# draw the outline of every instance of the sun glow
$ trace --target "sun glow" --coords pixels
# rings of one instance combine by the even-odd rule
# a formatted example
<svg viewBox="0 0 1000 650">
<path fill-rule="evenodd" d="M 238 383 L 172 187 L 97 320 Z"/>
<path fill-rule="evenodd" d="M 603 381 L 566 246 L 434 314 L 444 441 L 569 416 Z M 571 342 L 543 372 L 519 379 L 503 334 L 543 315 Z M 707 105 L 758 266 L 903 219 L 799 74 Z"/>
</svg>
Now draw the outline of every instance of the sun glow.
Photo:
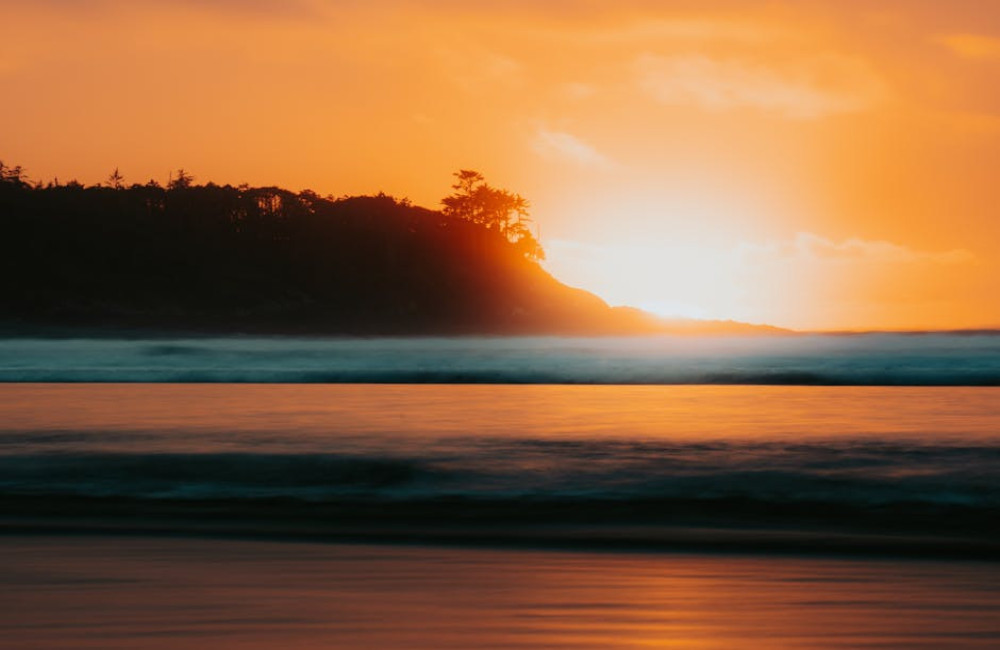
<svg viewBox="0 0 1000 650">
<path fill-rule="evenodd" d="M 1 2 L 5 19 L 0 22 L 0 161 L 25 167 L 31 181 L 101 182 L 118 167 L 128 183 L 167 180 L 167 170 L 184 167 L 200 181 L 316 190 L 321 195 L 392 194 L 437 209 L 455 168 L 473 169 L 530 200 L 550 269 L 559 280 L 597 293 L 610 302 L 640 306 L 668 315 L 742 319 L 802 329 L 1000 326 L 1000 227 L 992 197 L 1000 160 L 999 7 L 976 0 L 933 3 L 888 0 L 877 7 L 840 1 L 703 3 L 515 3 L 501 12 L 485 3 L 375 1 L 367 3 L 254 2 L 252 10 L 233 3 L 166 3 L 138 0 L 111 12 L 111 3 Z"/>
<path fill-rule="evenodd" d="M 754 212 L 748 204 L 741 205 L 727 197 L 692 192 L 687 195 L 653 195 L 641 200 L 618 199 L 590 209 L 605 209 L 615 222 L 633 226 L 607 237 L 586 240 L 550 239 L 547 243 L 548 269 L 568 283 L 591 290 L 613 305 L 635 306 L 664 317 L 742 320 L 760 318 L 753 311 L 750 302 L 753 287 L 747 285 L 742 257 L 740 233 L 755 220 Z M 586 218 L 599 223 L 599 217 L 587 214 Z"/>
<path fill-rule="evenodd" d="M 611 244 L 602 245 L 560 241 L 549 243 L 549 268 L 559 277 L 574 278 L 582 273 L 581 286 L 586 286 L 611 304 L 636 306 L 666 317 L 707 318 L 727 318 L 740 317 L 742 297 L 745 293 L 739 282 L 738 271 L 731 251 L 681 242 L 665 245 L 653 243 Z"/>
</svg>

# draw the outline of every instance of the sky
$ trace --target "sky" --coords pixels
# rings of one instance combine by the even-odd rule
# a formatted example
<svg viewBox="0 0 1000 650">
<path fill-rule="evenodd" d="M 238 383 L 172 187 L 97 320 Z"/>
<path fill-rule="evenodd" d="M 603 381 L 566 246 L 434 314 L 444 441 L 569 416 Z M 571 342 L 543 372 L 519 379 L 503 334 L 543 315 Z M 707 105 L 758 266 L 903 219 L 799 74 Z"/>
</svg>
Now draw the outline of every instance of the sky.
<svg viewBox="0 0 1000 650">
<path fill-rule="evenodd" d="M 30 179 L 101 183 L 117 167 L 128 182 L 165 181 L 180 167 L 202 182 L 272 185 L 339 196 L 384 192 L 436 209 L 458 169 L 477 169 L 493 184 L 528 197 L 551 273 L 568 284 L 590 290 L 614 305 L 633 305 L 665 315 L 740 320 L 806 330 L 1000 327 L 1000 221 L 996 170 L 1000 170 L 1000 4 L 984 0 L 613 1 L 341 0 L 0 0 L 0 161 L 23 165 Z"/>
</svg>

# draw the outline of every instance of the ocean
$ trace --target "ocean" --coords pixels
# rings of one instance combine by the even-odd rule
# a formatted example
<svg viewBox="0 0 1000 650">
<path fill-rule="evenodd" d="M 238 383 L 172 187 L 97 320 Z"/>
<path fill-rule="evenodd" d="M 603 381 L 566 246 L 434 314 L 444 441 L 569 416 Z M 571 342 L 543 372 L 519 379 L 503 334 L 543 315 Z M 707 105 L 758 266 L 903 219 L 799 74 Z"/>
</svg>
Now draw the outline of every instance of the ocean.
<svg viewBox="0 0 1000 650">
<path fill-rule="evenodd" d="M 510 618 L 478 647 L 582 647 L 584 623 L 571 603 L 589 602 L 597 619 L 618 621 L 595 647 L 639 647 L 622 639 L 700 639 L 706 647 L 724 647 L 741 634 L 765 647 L 864 647 L 917 647 L 908 631 L 921 616 L 898 602 L 920 592 L 925 611 L 948 621 L 919 635 L 931 647 L 989 647 L 1000 640 L 1000 360 L 1000 336 L 927 334 L 752 337 L 329 339 L 232 338 L 82 339 L 6 339 L 0 345 L 0 453 L 0 571 L 9 593 L 29 594 L 53 579 L 68 599 L 67 575 L 98 565 L 104 580 L 84 600 L 116 599 L 164 579 L 166 569 L 197 573 L 206 553 L 224 563 L 229 553 L 248 553 L 283 599 L 308 596 L 276 581 L 275 562 L 353 583 L 375 619 L 356 625 L 334 617 L 311 642 L 294 623 L 267 628 L 279 638 L 294 629 L 301 646 L 378 647 L 379 620 L 402 616 L 418 627 L 448 620 L 445 608 L 424 621 L 410 606 L 365 592 L 365 570 L 381 575 L 382 597 L 393 582 L 385 567 L 405 555 L 398 587 L 417 599 L 459 578 L 449 558 L 483 576 L 528 564 L 557 583 L 505 586 L 524 597 L 499 604 L 542 617 L 580 557 L 588 558 L 588 589 L 568 592 L 561 643 L 548 626 L 543 646 L 514 640 L 499 629 L 524 623 Z M 628 585 L 664 590 L 643 577 L 643 566 L 658 568 L 700 594 L 730 580 L 762 606 L 757 623 L 714 627 L 701 609 L 698 630 L 665 625 L 650 637 L 650 605 L 625 596 Z M 836 640 L 836 615 L 801 590 L 782 591 L 783 609 L 764 605 L 776 594 L 767 577 L 820 588 L 835 581 L 837 611 L 876 626 Z M 171 647 L 167 638 L 138 642 L 140 631 L 111 620 L 95 631 L 94 647 Z M 29 630 L 0 615 L 0 623 L 21 630 L 23 647 L 62 647 L 42 622 Z M 220 647 L 256 647 L 232 626 L 196 639 Z M 44 622 L 46 602 L 24 596 L 8 616 Z M 873 604 L 884 620 L 854 604 L 873 584 L 894 585 Z M 338 602 L 352 597 L 350 588 L 309 585 Z M 360 564 L 316 559 L 311 570 L 299 552 L 318 557 L 345 554 Z M 191 580 L 172 586 L 178 598 L 199 598 Z M 484 617 L 500 596 L 489 591 L 478 595 Z M 823 625 L 791 624 L 797 608 Z M 49 545 L 58 557 L 50 567 L 36 549 Z M 441 582 L 426 572 L 429 561 L 451 577 Z M 115 549 L 125 549 L 131 559 L 115 570 Z M 432 636 L 410 638 L 413 647 L 434 647 Z M 451 604 L 472 622 L 472 603 Z M 105 635 L 112 628 L 125 635 L 118 646 Z M 471 638 L 452 628 L 456 648 Z M 230 601 L 227 617 L 247 615 Z M 734 579 L 750 565 L 753 580 Z M 216 566 L 220 582 L 235 579 Z"/>
<path fill-rule="evenodd" d="M 382 338 L 378 339 L 265 337 L 121 339 L 109 338 L 0 338 L 0 382 L 187 382 L 338 383 L 639 384 L 829 385 L 917 385 L 1000 386 L 1000 333 L 960 334 L 918 333 L 762 336 L 526 337 Z"/>
</svg>

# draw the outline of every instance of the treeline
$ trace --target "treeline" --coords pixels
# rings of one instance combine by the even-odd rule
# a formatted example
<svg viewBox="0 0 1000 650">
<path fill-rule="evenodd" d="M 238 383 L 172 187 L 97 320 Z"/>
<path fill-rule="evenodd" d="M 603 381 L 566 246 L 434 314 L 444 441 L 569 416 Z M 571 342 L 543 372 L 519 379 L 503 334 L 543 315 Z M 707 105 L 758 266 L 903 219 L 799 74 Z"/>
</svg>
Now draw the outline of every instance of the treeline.
<svg viewBox="0 0 1000 650">
<path fill-rule="evenodd" d="M 117 327 L 294 333 L 435 333 L 598 330 L 609 309 L 596 297 L 561 285 L 537 265 L 543 253 L 527 225 L 526 201 L 489 185 L 475 172 L 459 172 L 455 193 L 445 201 L 445 211 L 428 210 L 385 195 L 336 198 L 269 187 L 198 184 L 182 170 L 164 187 L 154 182 L 126 186 L 117 169 L 103 186 L 29 182 L 20 168 L 0 166 L 0 287 L 3 293 L 0 323 L 6 326 Z"/>
</svg>

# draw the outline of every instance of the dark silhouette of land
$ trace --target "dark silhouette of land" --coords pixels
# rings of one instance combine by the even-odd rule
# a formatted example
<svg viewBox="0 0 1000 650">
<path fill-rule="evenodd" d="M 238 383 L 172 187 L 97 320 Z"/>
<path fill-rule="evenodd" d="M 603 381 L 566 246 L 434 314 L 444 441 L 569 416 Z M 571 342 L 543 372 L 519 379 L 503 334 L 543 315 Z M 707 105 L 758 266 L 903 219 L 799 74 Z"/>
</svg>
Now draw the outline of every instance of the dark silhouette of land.
<svg viewBox="0 0 1000 650">
<path fill-rule="evenodd" d="M 719 321 L 663 321 L 635 309 L 612 308 L 592 294 L 563 285 L 540 267 L 544 252 L 528 226 L 527 203 L 521 197 L 489 186 L 476 172 L 460 171 L 454 194 L 444 200 L 444 211 L 429 210 L 385 195 L 336 198 L 272 187 L 197 185 L 181 170 L 165 188 L 154 182 L 126 186 L 117 168 L 105 185 L 85 186 L 78 183 L 29 183 L 20 168 L 0 166 L 0 324 L 7 332 L 133 330 L 167 332 L 366 335 L 571 333 L 576 334 L 652 333 L 657 331 L 762 332 L 777 330 Z"/>
</svg>

